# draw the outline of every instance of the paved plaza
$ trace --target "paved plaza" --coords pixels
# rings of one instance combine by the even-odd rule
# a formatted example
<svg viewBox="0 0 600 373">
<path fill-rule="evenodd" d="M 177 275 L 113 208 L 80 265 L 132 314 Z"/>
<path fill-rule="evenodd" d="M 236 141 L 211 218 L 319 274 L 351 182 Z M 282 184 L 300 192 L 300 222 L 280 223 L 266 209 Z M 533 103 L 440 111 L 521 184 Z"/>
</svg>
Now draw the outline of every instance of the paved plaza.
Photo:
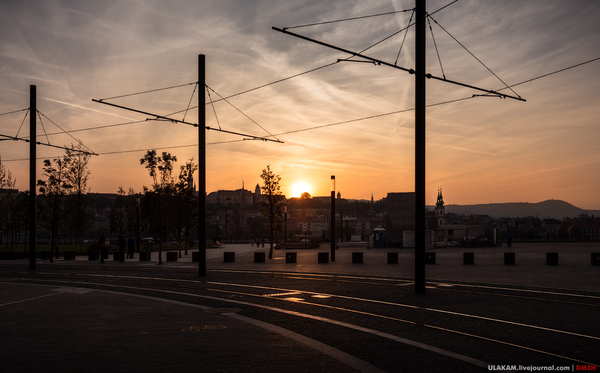
<svg viewBox="0 0 600 373">
<path fill-rule="evenodd" d="M 335 279 L 342 294 L 345 282 L 360 279 L 363 285 L 354 296 L 367 297 L 373 290 L 367 283 L 394 281 L 405 300 L 432 307 L 449 300 L 466 313 L 477 295 L 456 293 L 450 298 L 436 298 L 435 289 L 464 283 L 482 287 L 525 289 L 543 293 L 577 294 L 594 300 L 594 306 L 586 305 L 579 317 L 595 323 L 599 302 L 600 266 L 591 265 L 591 254 L 600 251 L 599 244 L 536 243 L 524 244 L 517 243 L 510 247 L 427 250 L 436 254 L 435 263 L 426 266 L 428 287 L 426 296 L 415 295 L 411 284 L 414 271 L 414 252 L 410 249 L 367 249 L 365 245 L 342 245 L 336 252 L 336 262 L 318 263 L 318 252 L 328 252 L 329 246 L 307 250 L 275 250 L 273 259 L 268 260 L 268 249 L 236 244 L 207 250 L 207 277 L 192 276 L 199 263 L 192 262 L 192 251 L 168 263 L 164 251 L 162 266 L 157 265 L 158 253 L 153 253 L 151 262 L 139 262 L 138 256 L 123 263 L 109 259 L 103 264 L 80 255 L 74 260 L 57 259 L 53 264 L 38 259 L 36 271 L 29 271 L 27 260 L 0 261 L 0 343 L 3 371 L 93 371 L 164 372 L 168 371 L 235 372 L 361 372 L 442 371 L 485 371 L 507 359 L 495 347 L 481 353 L 481 358 L 471 358 L 474 346 L 468 338 L 460 338 L 453 353 L 419 341 L 419 332 L 412 338 L 410 330 L 388 334 L 376 331 L 377 338 L 368 343 L 376 326 L 348 320 L 343 312 L 330 310 L 326 318 L 315 313 L 309 317 L 320 319 L 317 329 L 297 316 L 308 314 L 301 304 L 292 313 L 265 303 L 255 308 L 243 296 L 227 290 L 226 281 L 240 283 L 248 280 L 241 275 L 268 273 L 275 277 L 296 273 L 319 280 Z M 198 282 L 198 288 L 222 287 L 223 300 L 199 292 L 198 298 L 185 297 L 166 281 Z M 600 356 L 583 352 L 580 360 L 566 360 L 545 356 L 532 359 L 540 364 L 564 364 L 572 369 L 581 366 L 577 361 L 599 364 Z M 124 281 L 92 285 L 92 279 L 149 277 L 150 272 L 161 280 L 146 290 Z M 406 348 L 401 364 L 386 362 L 385 352 L 391 344 L 380 338 L 394 338 Z M 501 303 L 478 300 L 477 310 L 485 314 Z M 580 332 L 592 336 L 591 349 L 598 351 L 600 336 L 595 329 Z M 255 251 L 267 252 L 266 263 L 254 263 Z M 515 265 L 504 265 L 504 252 L 515 253 Z M 548 252 L 558 253 L 558 265 L 547 265 Z M 354 338 L 369 347 L 348 346 L 343 342 Z M 389 252 L 398 253 L 398 264 L 387 264 Z M 464 264 L 464 252 L 473 253 L 473 264 Z M 286 254 L 296 252 L 296 263 L 286 263 Z M 354 252 L 362 252 L 362 263 L 352 263 Z M 236 254 L 233 262 L 224 262 L 225 252 Z M 277 317 L 262 317 L 262 313 L 280 310 Z M 518 308 L 521 302 L 515 300 L 513 308 Z"/>
</svg>

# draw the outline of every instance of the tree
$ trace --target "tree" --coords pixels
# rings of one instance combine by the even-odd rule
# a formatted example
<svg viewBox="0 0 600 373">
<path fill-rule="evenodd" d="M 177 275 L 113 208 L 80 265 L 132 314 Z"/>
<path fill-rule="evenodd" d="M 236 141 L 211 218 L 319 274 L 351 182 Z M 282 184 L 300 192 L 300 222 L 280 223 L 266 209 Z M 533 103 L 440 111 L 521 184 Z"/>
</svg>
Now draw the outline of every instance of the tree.
<svg viewBox="0 0 600 373">
<path fill-rule="evenodd" d="M 15 207 L 17 203 L 16 197 L 18 191 L 14 190 L 17 180 L 13 178 L 12 174 L 2 163 L 2 157 L 0 157 L 0 244 L 2 244 L 2 229 L 6 227 L 6 244 L 8 247 L 8 233 L 13 231 L 17 222 Z M 11 244 L 11 251 L 12 249 L 12 242 Z"/>
<path fill-rule="evenodd" d="M 134 235 L 135 226 L 137 221 L 137 203 L 136 194 L 133 188 L 129 187 L 127 195 L 125 198 L 124 208 L 125 210 L 125 224 L 129 237 Z"/>
<path fill-rule="evenodd" d="M 84 147 L 81 143 L 66 150 L 65 158 L 69 160 L 65 172 L 65 179 L 68 184 L 72 186 L 68 191 L 68 198 L 67 203 L 69 207 L 69 215 L 70 225 L 75 228 L 76 238 L 76 242 L 79 246 L 81 252 L 83 249 L 83 240 L 85 230 L 90 227 L 93 222 L 93 216 L 87 212 L 87 202 L 89 190 L 88 181 L 91 173 L 88 168 L 88 163 L 91 155 L 85 151 Z"/>
<path fill-rule="evenodd" d="M 44 160 L 43 175 L 46 180 L 38 180 L 37 184 L 40 193 L 39 204 L 41 218 L 41 223 L 51 230 L 51 251 L 56 249 L 56 257 L 58 257 L 58 249 L 57 245 L 58 227 L 63 216 L 64 210 L 64 198 L 68 190 L 72 188 L 65 175 L 69 167 L 71 159 L 66 156 L 62 158 L 51 160 Z"/>
<path fill-rule="evenodd" d="M 300 197 L 300 199 L 310 199 L 313 197 L 307 192 L 303 192 Z"/>
<path fill-rule="evenodd" d="M 120 236 L 126 223 L 126 209 L 125 192 L 120 185 L 115 200 L 111 207 L 110 218 L 110 237 L 112 241 L 112 232 L 117 231 Z"/>
<path fill-rule="evenodd" d="M 188 248 L 189 238 L 192 232 L 197 229 L 198 205 L 194 191 L 193 185 L 191 185 L 193 178 L 193 174 L 199 167 L 193 163 L 193 157 L 185 165 L 181 166 L 175 193 L 175 201 L 176 213 L 174 217 L 175 235 L 177 239 L 181 257 L 181 247 L 182 235 L 185 246 L 185 254 L 188 255 Z"/>
<path fill-rule="evenodd" d="M 268 226 L 270 230 L 270 244 L 269 259 L 272 259 L 273 255 L 273 234 L 275 230 L 280 231 L 282 226 L 282 201 L 284 197 L 281 193 L 279 184 L 281 179 L 279 175 L 274 174 L 270 169 L 270 165 L 267 165 L 267 168 L 262 171 L 261 177 L 263 181 L 263 185 L 261 187 L 261 193 L 263 198 L 261 201 L 263 219 L 265 226 Z"/>
<path fill-rule="evenodd" d="M 15 203 L 15 194 L 13 190 L 16 183 L 16 179 L 14 179 L 10 171 L 3 165 L 0 156 L 0 245 L 2 242 L 2 229 L 6 226 L 7 245 L 8 243 L 8 232 L 10 228 L 12 219 L 11 218 L 11 212 Z"/>
<path fill-rule="evenodd" d="M 140 164 L 145 166 L 153 180 L 152 190 L 145 186 L 144 187 L 145 210 L 150 230 L 159 235 L 159 264 L 162 264 L 162 246 L 163 242 L 170 232 L 171 218 L 173 211 L 173 204 L 171 203 L 175 194 L 175 182 L 172 176 L 173 166 L 178 159 L 169 153 L 163 152 L 161 156 L 156 155 L 156 150 L 149 150 L 144 157 L 140 160 Z"/>
</svg>

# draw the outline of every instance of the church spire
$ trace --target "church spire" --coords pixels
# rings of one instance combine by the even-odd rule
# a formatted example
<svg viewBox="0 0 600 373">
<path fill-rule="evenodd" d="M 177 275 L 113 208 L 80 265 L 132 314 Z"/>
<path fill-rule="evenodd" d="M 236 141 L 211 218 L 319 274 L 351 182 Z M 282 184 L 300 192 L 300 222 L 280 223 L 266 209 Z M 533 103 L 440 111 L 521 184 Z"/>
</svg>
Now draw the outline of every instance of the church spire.
<svg viewBox="0 0 600 373">
<path fill-rule="evenodd" d="M 437 202 L 436 203 L 435 212 L 438 224 L 438 227 L 445 225 L 445 217 L 444 219 L 445 211 L 443 198 L 441 186 L 438 190 Z"/>
</svg>

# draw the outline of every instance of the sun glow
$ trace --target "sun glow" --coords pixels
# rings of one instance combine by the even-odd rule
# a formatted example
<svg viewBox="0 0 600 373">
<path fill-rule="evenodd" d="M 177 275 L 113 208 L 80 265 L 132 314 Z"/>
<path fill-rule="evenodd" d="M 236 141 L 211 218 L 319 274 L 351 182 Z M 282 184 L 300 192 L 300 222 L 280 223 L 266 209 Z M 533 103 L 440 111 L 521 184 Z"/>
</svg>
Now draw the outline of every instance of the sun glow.
<svg viewBox="0 0 600 373">
<path fill-rule="evenodd" d="M 303 182 L 297 182 L 292 188 L 292 197 L 299 197 L 305 192 L 311 193 L 311 187 L 307 184 Z"/>
</svg>

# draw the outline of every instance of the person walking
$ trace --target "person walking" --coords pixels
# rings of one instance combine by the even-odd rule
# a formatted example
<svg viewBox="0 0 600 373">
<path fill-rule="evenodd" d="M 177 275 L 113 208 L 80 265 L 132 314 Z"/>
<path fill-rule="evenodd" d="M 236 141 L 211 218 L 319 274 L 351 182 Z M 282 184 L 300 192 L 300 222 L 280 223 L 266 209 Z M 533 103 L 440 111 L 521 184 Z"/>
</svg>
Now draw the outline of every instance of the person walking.
<svg viewBox="0 0 600 373">
<path fill-rule="evenodd" d="M 125 256 L 125 252 L 126 242 L 122 235 L 119 235 L 118 239 L 119 243 L 119 250 L 120 258 L 120 262 L 124 262 Z"/>
<path fill-rule="evenodd" d="M 100 253 L 101 258 L 100 262 L 103 263 L 104 263 L 104 258 L 105 256 L 108 257 L 108 251 L 106 245 L 106 238 L 104 233 L 103 232 L 99 239 Z"/>
<path fill-rule="evenodd" d="M 129 259 L 133 259 L 134 258 L 135 248 L 135 242 L 133 237 L 131 236 L 130 236 L 127 242 L 128 252 L 127 258 Z"/>
</svg>

